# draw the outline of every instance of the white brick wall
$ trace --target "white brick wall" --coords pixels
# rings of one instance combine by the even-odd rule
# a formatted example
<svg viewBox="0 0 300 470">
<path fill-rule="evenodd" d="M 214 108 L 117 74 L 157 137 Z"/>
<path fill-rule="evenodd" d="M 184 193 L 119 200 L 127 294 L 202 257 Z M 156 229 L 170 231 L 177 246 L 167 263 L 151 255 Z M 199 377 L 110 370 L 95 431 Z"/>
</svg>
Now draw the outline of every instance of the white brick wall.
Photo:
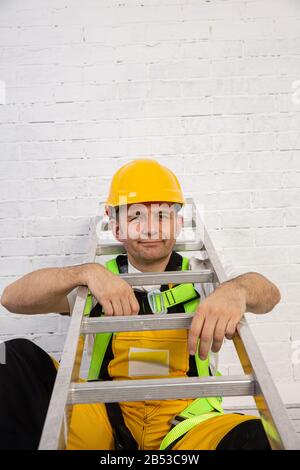
<svg viewBox="0 0 300 470">
<path fill-rule="evenodd" d="M 278 384 L 283 386 L 285 399 L 290 399 L 289 391 L 300 385 L 299 365 L 292 363 L 293 342 L 300 340 L 300 133 L 300 6 L 298 0 L 147 0 L 140 2 L 133 0 L 86 0 L 83 7 L 80 0 L 10 0 L 0 4 L 0 141 L 0 291 L 17 277 L 40 267 L 73 265 L 84 261 L 89 218 L 95 214 L 98 200 L 106 195 L 110 178 L 116 168 L 133 158 L 147 155 L 157 158 L 177 173 L 186 192 L 204 205 L 206 223 L 224 261 L 241 270 L 258 270 L 279 284 L 283 301 L 271 314 L 264 316 L 248 316 L 263 353 Z M 1 307 L 0 318 L 0 339 L 21 336 L 30 337 L 57 358 L 60 353 L 69 319 L 53 315 L 26 317 L 9 314 Z M 221 370 L 225 373 L 238 371 L 238 362 L 231 343 L 226 341 L 221 358 Z M 3 102 L 3 84 L 7 92 Z"/>
</svg>

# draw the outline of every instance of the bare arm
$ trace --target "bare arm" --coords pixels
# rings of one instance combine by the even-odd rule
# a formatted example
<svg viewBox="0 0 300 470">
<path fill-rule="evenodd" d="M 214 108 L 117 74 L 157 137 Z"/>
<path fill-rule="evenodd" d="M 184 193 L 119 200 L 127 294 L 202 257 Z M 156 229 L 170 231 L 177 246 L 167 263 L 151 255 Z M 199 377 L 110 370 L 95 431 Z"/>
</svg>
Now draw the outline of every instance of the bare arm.
<svg viewBox="0 0 300 470">
<path fill-rule="evenodd" d="M 212 343 L 212 352 L 219 352 L 224 339 L 224 335 L 227 339 L 232 339 L 237 325 L 246 311 L 258 314 L 270 312 L 280 300 L 280 291 L 274 284 L 261 274 L 254 272 L 249 272 L 219 285 L 212 294 L 207 297 L 204 301 L 200 303 L 194 316 L 189 333 L 189 348 L 190 354 L 195 354 L 197 346 L 198 339 L 200 339 L 200 345 L 199 354 L 201 358 L 205 359 Z"/>
<path fill-rule="evenodd" d="M 110 272 L 104 267 L 97 263 L 88 263 L 86 264 L 61 268 L 47 268 L 38 270 L 25 275 L 5 288 L 1 298 L 1 302 L 4 307 L 11 312 L 25 314 L 39 314 L 55 312 L 69 314 L 70 310 L 67 295 L 70 292 L 76 287 L 82 285 L 87 286 L 102 306 L 107 315 L 124 315 L 137 314 L 139 309 L 139 305 L 130 286 L 118 276 Z"/>
<path fill-rule="evenodd" d="M 258 314 L 262 314 L 270 312 L 281 299 L 281 295 L 278 287 L 264 276 L 256 272 L 251 272 L 240 275 L 233 279 L 219 285 L 217 289 L 220 289 L 229 286 L 233 289 L 238 291 L 239 290 L 244 294 L 246 306 L 246 312 L 250 312 Z"/>
</svg>

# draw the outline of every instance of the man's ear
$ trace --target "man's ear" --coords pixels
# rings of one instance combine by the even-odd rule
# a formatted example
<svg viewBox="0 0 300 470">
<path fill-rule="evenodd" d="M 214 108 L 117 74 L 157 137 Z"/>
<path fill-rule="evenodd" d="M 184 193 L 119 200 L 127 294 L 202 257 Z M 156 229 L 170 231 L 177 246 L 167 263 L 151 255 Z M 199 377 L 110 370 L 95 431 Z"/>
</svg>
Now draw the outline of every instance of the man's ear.
<svg viewBox="0 0 300 470">
<path fill-rule="evenodd" d="M 119 225 L 116 219 L 114 218 L 110 218 L 110 227 L 113 234 L 115 238 L 119 241 L 120 241 L 119 236 Z"/>
</svg>

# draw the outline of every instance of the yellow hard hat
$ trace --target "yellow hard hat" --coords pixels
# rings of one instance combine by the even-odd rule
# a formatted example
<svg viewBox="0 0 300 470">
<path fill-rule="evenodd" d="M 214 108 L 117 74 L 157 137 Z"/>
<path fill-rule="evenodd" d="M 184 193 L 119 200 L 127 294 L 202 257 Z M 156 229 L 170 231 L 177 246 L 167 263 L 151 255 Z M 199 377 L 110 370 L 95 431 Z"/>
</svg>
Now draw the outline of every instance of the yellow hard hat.
<svg viewBox="0 0 300 470">
<path fill-rule="evenodd" d="M 185 204 L 185 200 L 178 180 L 173 172 L 153 159 L 137 159 L 122 166 L 115 174 L 112 179 L 106 205 L 115 207 L 124 204 L 128 204 L 157 201 Z"/>
</svg>

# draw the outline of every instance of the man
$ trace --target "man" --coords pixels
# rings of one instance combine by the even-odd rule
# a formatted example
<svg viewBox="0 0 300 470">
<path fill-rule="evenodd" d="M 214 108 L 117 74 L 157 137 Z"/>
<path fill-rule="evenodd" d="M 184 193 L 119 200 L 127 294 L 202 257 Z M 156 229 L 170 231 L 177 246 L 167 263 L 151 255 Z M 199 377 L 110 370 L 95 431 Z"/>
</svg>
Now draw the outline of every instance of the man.
<svg viewBox="0 0 300 470">
<path fill-rule="evenodd" d="M 263 276 L 252 272 L 237 277 L 220 285 L 208 296 L 191 284 L 187 287 L 182 285 L 151 286 L 133 289 L 117 275 L 121 272 L 159 272 L 189 269 L 189 261 L 173 251 L 174 246 L 182 225 L 180 209 L 185 202 L 178 180 L 172 172 L 154 160 L 139 159 L 125 165 L 114 175 L 106 205 L 113 234 L 124 246 L 127 253 L 109 261 L 105 267 L 97 263 L 89 263 L 72 267 L 43 269 L 30 273 L 8 286 L 3 293 L 1 302 L 11 312 L 26 314 L 57 312 L 68 315 L 72 310 L 77 286 L 86 285 L 93 297 L 90 315 L 140 315 L 164 308 L 170 314 L 183 311 L 192 311 L 194 315 L 190 330 L 175 330 L 119 333 L 95 336 L 88 380 L 119 380 L 131 378 L 178 377 L 211 375 L 213 370 L 210 362 L 211 352 L 219 352 L 224 338 L 232 339 L 238 323 L 246 311 L 258 314 L 269 312 L 281 300 L 278 288 Z M 99 404 L 75 405 L 67 449 L 177 449 L 270 449 L 260 419 L 253 416 L 223 413 L 218 397 L 195 399 L 142 401 L 113 404 Z M 55 376 L 54 361 L 42 350 L 26 340 L 13 340 L 6 343 L 7 366 L 0 368 L 0 433 L 7 436 L 2 448 L 37 448 Z"/>
</svg>

